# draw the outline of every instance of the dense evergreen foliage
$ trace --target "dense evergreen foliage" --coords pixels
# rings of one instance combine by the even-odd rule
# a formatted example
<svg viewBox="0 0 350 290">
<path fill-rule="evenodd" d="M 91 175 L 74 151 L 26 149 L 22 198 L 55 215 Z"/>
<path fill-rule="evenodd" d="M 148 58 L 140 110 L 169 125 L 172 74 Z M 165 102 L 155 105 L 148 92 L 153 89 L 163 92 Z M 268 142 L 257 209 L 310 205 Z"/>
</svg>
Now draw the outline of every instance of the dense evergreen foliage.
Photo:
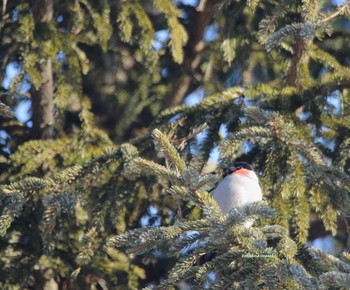
<svg viewBox="0 0 350 290">
<path fill-rule="evenodd" d="M 346 289 L 350 284 L 350 220 L 350 57 L 350 1 L 248 1 L 220 0 L 184 1 L 162 0 L 104 1 L 2 0 L 0 27 L 1 94 L 0 111 L 0 289 L 123 289 L 191 287 L 197 289 Z M 220 176 L 221 170 L 236 160 L 249 161 L 255 168 L 264 192 L 264 202 L 232 210 L 228 216 L 222 215 L 210 193 Z M 330 255 L 306 243 L 329 234 L 342 246 Z M 208 160 L 218 149 L 219 157 L 216 173 L 208 173 Z M 257 219 L 252 228 L 245 228 L 241 223 L 251 215 Z M 204 98 L 194 105 L 185 104 L 193 94 Z M 26 121 L 17 110 L 26 106 L 31 114 Z"/>
</svg>

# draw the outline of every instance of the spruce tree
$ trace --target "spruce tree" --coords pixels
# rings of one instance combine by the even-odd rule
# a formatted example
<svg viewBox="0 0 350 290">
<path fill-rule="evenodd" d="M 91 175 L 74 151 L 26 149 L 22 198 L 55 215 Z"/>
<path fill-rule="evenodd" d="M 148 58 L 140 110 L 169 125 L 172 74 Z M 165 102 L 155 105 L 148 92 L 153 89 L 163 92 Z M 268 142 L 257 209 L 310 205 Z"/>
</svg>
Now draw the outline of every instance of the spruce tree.
<svg viewBox="0 0 350 290">
<path fill-rule="evenodd" d="M 306 243 L 326 233 L 341 237 L 349 235 L 350 194 L 349 157 L 349 25 L 350 1 L 337 5 L 330 1 L 262 1 L 200 0 L 194 8 L 185 1 L 160 0 L 96 1 L 12 0 L 2 2 L 0 33 L 1 39 L 0 59 L 3 70 L 15 67 L 17 71 L 9 86 L 3 85 L 0 106 L 1 121 L 0 253 L 0 289 L 139 289 L 143 287 L 169 289 L 187 284 L 194 289 L 347 289 L 350 284 L 349 240 L 344 239 L 342 252 L 332 256 Z M 228 216 L 222 215 L 210 192 L 220 178 L 220 169 L 232 164 L 237 159 L 253 164 L 264 191 L 264 202 L 232 210 Z M 16 120 L 14 110 L 26 102 L 30 104 L 31 118 L 24 123 Z M 216 173 L 206 172 L 207 161 L 215 150 L 220 151 Z M 184 104 L 186 97 L 195 92 L 204 92 L 204 99 L 192 106 Z M 257 219 L 252 228 L 245 228 L 241 223 L 252 215 Z M 202 258 L 213 253 L 211 260 Z M 4 72 L 0 80 L 7 80 Z"/>
</svg>

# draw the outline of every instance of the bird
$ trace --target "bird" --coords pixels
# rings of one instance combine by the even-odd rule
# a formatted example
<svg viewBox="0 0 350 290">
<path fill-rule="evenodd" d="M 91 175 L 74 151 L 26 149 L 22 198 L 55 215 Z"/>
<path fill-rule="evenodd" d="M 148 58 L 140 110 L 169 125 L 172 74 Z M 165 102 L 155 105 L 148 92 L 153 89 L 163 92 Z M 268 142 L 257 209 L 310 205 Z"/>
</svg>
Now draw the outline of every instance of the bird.
<svg viewBox="0 0 350 290">
<path fill-rule="evenodd" d="M 232 208 L 241 207 L 248 204 L 255 202 L 261 201 L 263 196 L 261 188 L 259 184 L 258 176 L 257 176 L 252 167 L 252 166 L 245 162 L 235 162 L 233 167 L 229 167 L 227 173 L 217 187 L 212 191 L 212 195 L 214 199 L 217 203 L 223 214 L 223 215 L 227 215 Z M 247 221 L 244 226 L 249 227 L 254 223 L 251 221 Z"/>
</svg>

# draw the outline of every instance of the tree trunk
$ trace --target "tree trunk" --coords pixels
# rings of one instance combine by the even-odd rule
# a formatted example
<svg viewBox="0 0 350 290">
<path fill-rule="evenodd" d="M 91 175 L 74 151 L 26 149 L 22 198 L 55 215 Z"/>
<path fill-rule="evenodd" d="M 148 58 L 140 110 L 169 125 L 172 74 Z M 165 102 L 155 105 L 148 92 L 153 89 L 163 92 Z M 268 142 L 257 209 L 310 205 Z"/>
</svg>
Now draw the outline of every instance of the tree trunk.
<svg viewBox="0 0 350 290">
<path fill-rule="evenodd" d="M 32 123 L 33 121 L 32 135 L 34 139 L 49 139 L 53 137 L 53 89 L 54 91 L 53 81 L 52 62 L 50 58 L 46 57 L 42 57 L 36 67 L 41 77 L 41 84 L 39 88 L 32 88 Z M 51 22 L 53 18 L 53 0 L 33 0 L 31 6 L 34 20 L 37 27 L 43 24 Z M 35 276 L 36 284 L 36 289 L 41 290 L 58 290 L 58 285 L 53 277 L 54 275 L 53 270 L 42 265 Z M 44 174 L 47 170 L 47 166 L 43 163 L 42 168 Z"/>
<path fill-rule="evenodd" d="M 34 139 L 50 139 L 53 135 L 53 80 L 52 65 L 50 57 L 42 60 L 36 65 L 41 77 L 41 86 L 37 89 L 33 87 L 32 94 L 32 119 L 33 125 L 32 134 Z M 53 0 L 35 0 L 32 4 L 32 9 L 33 15 L 36 25 L 50 22 L 53 18 Z"/>
</svg>

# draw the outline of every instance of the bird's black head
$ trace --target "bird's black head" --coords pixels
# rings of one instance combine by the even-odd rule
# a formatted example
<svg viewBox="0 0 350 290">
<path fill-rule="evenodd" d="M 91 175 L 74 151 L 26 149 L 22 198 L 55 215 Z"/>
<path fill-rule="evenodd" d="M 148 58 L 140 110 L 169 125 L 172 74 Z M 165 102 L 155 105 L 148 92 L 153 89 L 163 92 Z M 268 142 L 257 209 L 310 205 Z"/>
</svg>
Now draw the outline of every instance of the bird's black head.
<svg viewBox="0 0 350 290">
<path fill-rule="evenodd" d="M 243 168 L 253 171 L 253 169 L 251 165 L 245 162 L 235 162 L 234 165 L 234 167 L 237 169 L 235 170 Z"/>
<path fill-rule="evenodd" d="M 238 170 L 243 168 L 246 169 L 253 171 L 253 169 L 251 165 L 245 162 L 235 162 L 233 167 L 231 167 L 227 168 L 226 172 L 224 173 L 224 177 L 225 177 L 230 174 Z"/>
</svg>

